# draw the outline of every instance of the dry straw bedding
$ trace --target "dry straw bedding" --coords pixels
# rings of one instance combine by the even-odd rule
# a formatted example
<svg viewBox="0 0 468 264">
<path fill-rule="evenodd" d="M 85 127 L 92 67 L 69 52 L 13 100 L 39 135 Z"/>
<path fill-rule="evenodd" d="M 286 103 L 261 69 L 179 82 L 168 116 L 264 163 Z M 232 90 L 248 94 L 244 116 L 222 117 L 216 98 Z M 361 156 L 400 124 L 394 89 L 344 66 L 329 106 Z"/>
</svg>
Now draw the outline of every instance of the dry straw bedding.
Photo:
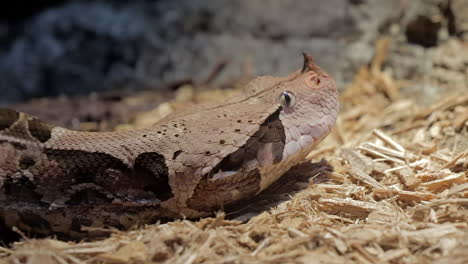
<svg viewBox="0 0 468 264">
<path fill-rule="evenodd" d="M 285 201 L 245 222 L 226 220 L 224 213 L 197 221 L 181 220 L 164 224 L 151 225 L 126 232 L 114 231 L 108 239 L 91 242 L 64 242 L 52 239 L 28 239 L 15 243 L 9 248 L 0 248 L 1 263 L 197 263 L 428 263 L 437 262 L 468 263 L 468 254 L 465 249 L 468 245 L 467 219 L 468 193 L 467 171 L 468 167 L 468 94 L 448 96 L 433 105 L 421 107 L 409 99 L 401 99 L 398 82 L 380 69 L 388 43 L 384 40 L 377 45 L 377 53 L 371 66 L 362 68 L 351 84 L 342 95 L 342 110 L 334 132 L 307 157 L 314 163 L 323 158 L 333 170 L 319 169 L 314 177 L 327 178 L 319 183 L 310 183 Z M 154 111 L 168 111 L 167 104 Z"/>
</svg>

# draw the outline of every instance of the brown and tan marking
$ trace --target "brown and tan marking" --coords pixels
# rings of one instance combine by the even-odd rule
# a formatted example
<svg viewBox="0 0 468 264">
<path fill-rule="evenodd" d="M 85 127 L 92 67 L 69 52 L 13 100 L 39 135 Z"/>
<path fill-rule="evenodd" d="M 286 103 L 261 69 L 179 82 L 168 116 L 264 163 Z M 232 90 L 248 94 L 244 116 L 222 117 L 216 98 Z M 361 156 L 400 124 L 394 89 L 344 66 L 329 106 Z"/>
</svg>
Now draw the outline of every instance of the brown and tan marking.
<svg viewBox="0 0 468 264">
<path fill-rule="evenodd" d="M 294 165 L 301 161 L 316 144 L 327 135 L 335 122 L 338 110 L 337 92 L 334 82 L 330 76 L 314 64 L 310 56 L 305 54 L 303 68 L 285 77 L 262 76 L 251 81 L 246 87 L 246 96 L 234 98 L 220 105 L 203 107 L 196 111 L 172 116 L 147 129 L 124 132 L 80 132 L 52 126 L 30 116 L 7 109 L 0 109 L 0 219 L 4 224 L 40 234 L 53 233 L 66 236 L 79 236 L 81 226 L 113 226 L 125 229 L 137 223 L 147 223 L 163 217 L 197 217 L 206 215 L 226 204 L 253 196 L 262 191 Z"/>
</svg>

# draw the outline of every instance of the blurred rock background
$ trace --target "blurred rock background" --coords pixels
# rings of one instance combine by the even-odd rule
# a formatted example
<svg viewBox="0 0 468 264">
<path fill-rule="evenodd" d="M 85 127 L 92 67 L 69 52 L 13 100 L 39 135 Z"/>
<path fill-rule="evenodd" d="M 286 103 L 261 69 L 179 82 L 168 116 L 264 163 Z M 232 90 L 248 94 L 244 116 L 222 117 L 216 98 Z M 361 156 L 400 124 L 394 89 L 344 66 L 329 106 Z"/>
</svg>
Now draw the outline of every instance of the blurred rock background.
<svg viewBox="0 0 468 264">
<path fill-rule="evenodd" d="M 130 1 L 48 0 L 31 2 L 15 1 L 15 6 L 22 5 L 20 9 L 5 3 L 0 12 L 0 104 L 13 104 L 36 97 L 87 94 L 93 91 L 157 89 L 178 81 L 190 79 L 196 82 L 206 79 L 216 65 L 226 62 L 226 66 L 216 80 L 217 84 L 241 76 L 246 66 L 255 74 L 285 74 L 300 67 L 302 51 L 310 52 L 322 66 L 334 76 L 342 90 L 361 65 L 368 63 L 373 56 L 375 40 L 382 35 L 392 36 L 392 55 L 386 64 L 396 79 L 417 80 L 424 85 L 403 84 L 403 90 L 425 102 L 430 102 L 443 90 L 468 83 L 468 54 L 466 41 L 468 37 L 468 0 L 315 0 L 235 0 L 207 0 L 203 1 L 183 0 L 136 0 Z M 445 86 L 420 80 L 435 75 Z"/>
</svg>

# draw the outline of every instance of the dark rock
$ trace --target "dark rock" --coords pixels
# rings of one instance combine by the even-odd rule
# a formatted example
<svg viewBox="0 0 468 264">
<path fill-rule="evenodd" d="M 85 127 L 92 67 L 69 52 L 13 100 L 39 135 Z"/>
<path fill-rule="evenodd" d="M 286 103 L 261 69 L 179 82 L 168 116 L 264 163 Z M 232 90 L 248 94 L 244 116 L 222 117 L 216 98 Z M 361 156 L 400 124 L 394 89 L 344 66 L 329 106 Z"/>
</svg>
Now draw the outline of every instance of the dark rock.
<svg viewBox="0 0 468 264">
<path fill-rule="evenodd" d="M 0 75 L 2 79 L 0 90 L 4 92 L 0 102 L 5 103 L 21 100 L 31 97 L 65 94 L 88 93 L 92 91 L 101 91 L 123 86 L 135 77 L 135 68 L 144 43 L 148 43 L 147 34 L 150 15 L 142 8 L 135 8 L 131 5 L 113 5 L 100 2 L 72 2 L 61 7 L 49 9 L 27 22 L 23 32 L 12 44 L 10 48 L 0 58 Z"/>
<path fill-rule="evenodd" d="M 254 1 L 205 1 L 195 2 L 186 0 L 162 1 L 69 1 L 62 6 L 49 9 L 26 21 L 24 29 L 0 57 L 0 74 L 2 78 L 0 88 L 3 93 L 0 103 L 10 103 L 33 97 L 67 94 L 81 94 L 118 88 L 137 88 L 160 87 L 165 83 L 188 78 L 203 79 L 222 57 L 230 62 L 218 81 L 237 77 L 245 60 L 251 60 L 257 73 L 285 74 L 299 67 L 301 51 L 307 51 L 313 53 L 318 62 L 339 77 L 341 68 L 336 62 L 342 60 L 346 51 L 341 40 L 348 38 L 357 31 L 347 11 L 347 3 L 340 0 L 320 1 L 313 3 L 307 0 L 293 1 L 274 1 L 270 0 Z"/>
<path fill-rule="evenodd" d="M 124 89 L 129 90 L 162 87 L 175 81 L 185 80 L 202 81 L 220 61 L 227 61 L 227 66 L 215 81 L 221 83 L 239 76 L 246 61 L 250 61 L 256 74 L 287 74 L 301 65 L 301 52 L 306 51 L 311 53 L 319 64 L 334 75 L 340 87 L 352 78 L 358 67 L 369 62 L 373 55 L 375 39 L 383 32 L 388 33 L 391 25 L 399 22 L 409 30 L 406 37 L 424 45 L 432 45 L 441 39 L 436 25 L 430 29 L 430 37 L 425 33 L 420 37 L 412 33 L 414 18 L 421 16 L 426 20 L 428 14 L 441 14 L 440 2 L 446 5 L 447 0 L 427 0 L 423 3 L 392 1 L 354 1 L 330 0 L 326 1 L 292 0 L 277 1 L 273 0 L 208 0 L 204 1 L 176 0 L 95 1 L 76 0 L 66 1 L 60 6 L 53 6 L 28 17 L 17 26 L 0 22 L 0 62 L 1 90 L 0 104 L 9 104 L 35 97 L 65 94 L 86 94 L 92 91 L 104 91 L 112 89 Z M 464 32 L 463 20 L 453 18 L 459 32 Z M 419 11 L 421 6 L 429 6 L 431 12 Z M 421 32 L 421 24 L 416 19 L 416 32 Z"/>
</svg>

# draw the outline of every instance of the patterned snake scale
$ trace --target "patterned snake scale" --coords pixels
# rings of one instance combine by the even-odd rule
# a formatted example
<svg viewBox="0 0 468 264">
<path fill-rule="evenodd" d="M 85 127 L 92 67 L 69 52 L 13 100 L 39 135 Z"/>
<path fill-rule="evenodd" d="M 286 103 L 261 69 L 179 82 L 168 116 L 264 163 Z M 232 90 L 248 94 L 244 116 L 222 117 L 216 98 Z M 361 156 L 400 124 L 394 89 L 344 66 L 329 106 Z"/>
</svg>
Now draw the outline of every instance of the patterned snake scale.
<svg viewBox="0 0 468 264">
<path fill-rule="evenodd" d="M 333 79 L 313 62 L 310 55 L 304 54 L 304 65 L 302 69 L 284 77 L 261 76 L 254 79 L 245 86 L 246 95 L 232 98 L 218 105 L 205 106 L 193 111 L 173 115 L 146 129 L 123 132 L 80 132 L 50 125 L 26 114 L 7 109 L 0 109 L 0 224 L 9 227 L 15 227 L 29 234 L 48 235 L 53 234 L 64 237 L 86 237 L 86 233 L 81 227 L 112 227 L 126 229 L 136 224 L 151 223 L 161 219 L 205 216 L 227 204 L 254 196 L 263 190 L 306 156 L 318 142 L 328 134 L 335 123 L 338 110 L 338 94 Z"/>
</svg>

